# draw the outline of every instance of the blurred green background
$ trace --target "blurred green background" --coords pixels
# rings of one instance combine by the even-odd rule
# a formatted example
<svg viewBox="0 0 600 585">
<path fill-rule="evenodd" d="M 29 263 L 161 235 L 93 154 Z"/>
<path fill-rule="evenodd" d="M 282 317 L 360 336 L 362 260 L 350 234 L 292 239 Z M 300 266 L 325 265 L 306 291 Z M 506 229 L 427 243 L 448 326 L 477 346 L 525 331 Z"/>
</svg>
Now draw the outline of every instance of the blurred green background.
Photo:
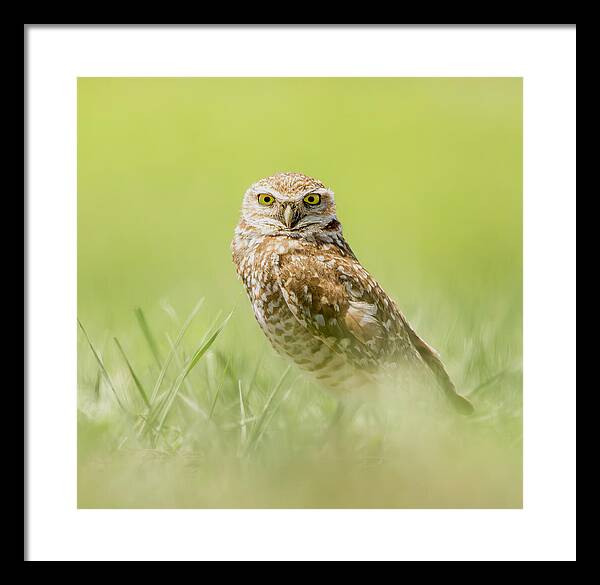
<svg viewBox="0 0 600 585">
<path fill-rule="evenodd" d="M 78 314 L 109 366 L 120 367 L 109 342 L 118 335 L 143 376 L 152 377 L 151 363 L 132 310 L 141 306 L 157 331 L 165 328 L 172 307 L 184 318 L 200 296 L 206 303 L 191 331 L 192 338 L 205 330 L 219 312 L 238 308 L 217 346 L 250 370 L 259 358 L 272 364 L 274 377 L 282 366 L 258 329 L 231 262 L 229 247 L 244 191 L 255 180 L 279 171 L 299 171 L 319 178 L 335 191 L 338 213 L 347 238 L 361 262 L 378 279 L 423 336 L 440 349 L 454 378 L 467 393 L 499 373 L 511 373 L 509 410 L 518 423 L 510 432 L 519 439 L 520 409 L 522 253 L 522 80 L 518 78 L 82 78 L 78 80 Z M 83 341 L 79 348 L 80 409 L 95 382 L 98 367 Z M 80 454 L 92 443 L 100 450 L 103 443 L 92 432 L 95 414 L 87 408 L 86 422 L 80 429 Z M 496 393 L 489 403 L 508 403 Z M 125 388 L 132 383 L 123 373 Z M 510 476 L 519 483 L 519 472 Z"/>
</svg>

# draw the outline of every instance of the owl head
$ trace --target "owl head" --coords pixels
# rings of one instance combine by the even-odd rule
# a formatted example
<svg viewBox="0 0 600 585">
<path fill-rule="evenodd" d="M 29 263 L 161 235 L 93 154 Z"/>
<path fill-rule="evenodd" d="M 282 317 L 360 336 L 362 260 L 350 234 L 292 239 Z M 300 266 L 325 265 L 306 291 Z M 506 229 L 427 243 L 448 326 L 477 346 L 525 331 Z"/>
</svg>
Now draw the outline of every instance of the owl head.
<svg viewBox="0 0 600 585">
<path fill-rule="evenodd" d="M 245 193 L 242 205 L 242 220 L 247 227 L 262 234 L 284 233 L 298 237 L 305 233 L 319 231 L 336 219 L 334 194 L 318 180 L 299 173 L 277 173 L 262 179 L 253 184 Z"/>
</svg>

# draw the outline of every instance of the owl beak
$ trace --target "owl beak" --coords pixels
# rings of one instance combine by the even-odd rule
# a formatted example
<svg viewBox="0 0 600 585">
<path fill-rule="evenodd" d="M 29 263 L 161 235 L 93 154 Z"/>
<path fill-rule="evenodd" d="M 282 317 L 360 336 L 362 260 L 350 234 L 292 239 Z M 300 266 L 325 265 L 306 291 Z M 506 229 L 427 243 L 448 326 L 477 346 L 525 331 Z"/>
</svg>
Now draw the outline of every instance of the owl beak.
<svg viewBox="0 0 600 585">
<path fill-rule="evenodd" d="M 283 217 L 284 219 L 285 224 L 287 228 L 291 228 L 293 225 L 293 211 L 291 206 L 287 205 L 284 211 Z"/>
</svg>

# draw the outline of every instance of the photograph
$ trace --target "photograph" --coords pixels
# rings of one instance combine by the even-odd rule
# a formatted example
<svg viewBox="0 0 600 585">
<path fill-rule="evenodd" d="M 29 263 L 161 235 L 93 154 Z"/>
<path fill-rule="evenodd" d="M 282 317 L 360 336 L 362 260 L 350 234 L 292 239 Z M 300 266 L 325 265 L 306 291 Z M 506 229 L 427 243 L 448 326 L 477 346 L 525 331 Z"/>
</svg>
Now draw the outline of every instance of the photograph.
<svg viewBox="0 0 600 585">
<path fill-rule="evenodd" d="M 77 76 L 77 322 L 63 324 L 77 329 L 77 500 L 77 509 L 523 509 L 523 332 L 523 77 L 343 77 Z"/>
</svg>

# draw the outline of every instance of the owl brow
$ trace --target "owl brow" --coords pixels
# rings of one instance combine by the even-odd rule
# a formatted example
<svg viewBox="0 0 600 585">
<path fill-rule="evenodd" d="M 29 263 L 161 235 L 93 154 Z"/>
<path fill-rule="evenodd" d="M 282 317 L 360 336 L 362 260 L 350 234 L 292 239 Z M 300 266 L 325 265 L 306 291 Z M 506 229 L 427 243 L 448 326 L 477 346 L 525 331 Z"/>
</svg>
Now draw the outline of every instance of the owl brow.
<svg viewBox="0 0 600 585">
<path fill-rule="evenodd" d="M 281 196 L 277 191 L 269 187 L 259 185 L 259 186 L 254 187 L 252 190 L 254 195 L 257 196 L 261 194 L 268 194 L 274 196 L 274 197 Z"/>
<path fill-rule="evenodd" d="M 334 194 L 326 188 L 318 187 L 317 188 L 313 188 L 310 190 L 302 194 L 302 197 L 305 197 L 311 194 L 327 195 L 331 196 Z"/>
</svg>

